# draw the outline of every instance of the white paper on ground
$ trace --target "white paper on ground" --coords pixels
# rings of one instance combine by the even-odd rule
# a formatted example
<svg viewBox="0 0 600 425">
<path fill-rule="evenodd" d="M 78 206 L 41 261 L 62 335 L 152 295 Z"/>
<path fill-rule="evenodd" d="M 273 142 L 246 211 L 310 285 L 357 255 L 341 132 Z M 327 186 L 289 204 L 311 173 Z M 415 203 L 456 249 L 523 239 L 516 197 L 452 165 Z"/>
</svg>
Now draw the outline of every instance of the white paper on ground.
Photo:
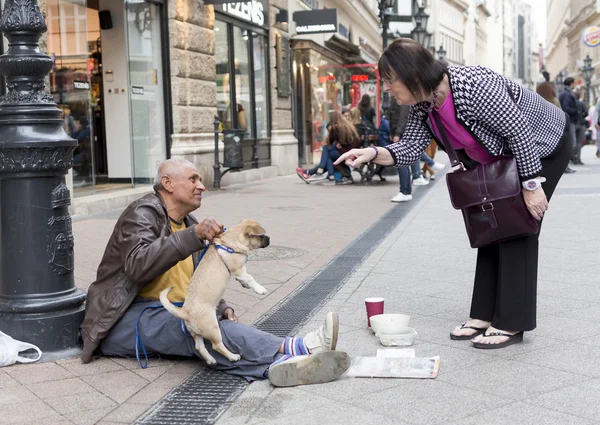
<svg viewBox="0 0 600 425">
<path fill-rule="evenodd" d="M 436 378 L 439 370 L 440 359 L 439 356 L 426 358 L 394 357 L 358 357 L 353 359 L 350 367 L 345 375 L 348 377 L 365 378 L 381 377 L 390 378 Z"/>
<path fill-rule="evenodd" d="M 376 358 L 396 357 L 400 357 L 415 358 L 415 349 L 411 348 L 404 349 L 378 349 Z"/>
</svg>

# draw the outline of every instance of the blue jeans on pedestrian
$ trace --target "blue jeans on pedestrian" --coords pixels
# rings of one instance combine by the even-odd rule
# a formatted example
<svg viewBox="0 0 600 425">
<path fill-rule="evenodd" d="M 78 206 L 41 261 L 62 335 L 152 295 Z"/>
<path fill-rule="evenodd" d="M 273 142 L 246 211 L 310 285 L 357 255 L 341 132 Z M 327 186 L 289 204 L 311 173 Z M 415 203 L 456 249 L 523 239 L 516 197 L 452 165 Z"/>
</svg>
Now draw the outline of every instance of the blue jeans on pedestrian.
<svg viewBox="0 0 600 425">
<path fill-rule="evenodd" d="M 427 166 L 432 167 L 435 163 L 435 161 L 425 152 L 423 152 L 421 156 L 420 160 L 424 162 Z"/>
<path fill-rule="evenodd" d="M 400 192 L 405 195 L 410 195 L 412 192 L 412 188 L 411 175 L 410 167 L 401 167 L 397 169 L 399 177 L 400 187 Z"/>
<path fill-rule="evenodd" d="M 418 160 L 410 166 L 412 173 L 413 180 L 416 179 L 420 178 L 422 176 L 420 164 L 420 160 Z"/>
<path fill-rule="evenodd" d="M 334 176 L 334 167 L 333 163 L 341 156 L 335 145 L 325 145 L 322 150 L 321 159 L 319 165 L 308 170 L 308 174 L 311 175 L 315 174 L 319 168 L 327 171 L 329 177 Z"/>
</svg>

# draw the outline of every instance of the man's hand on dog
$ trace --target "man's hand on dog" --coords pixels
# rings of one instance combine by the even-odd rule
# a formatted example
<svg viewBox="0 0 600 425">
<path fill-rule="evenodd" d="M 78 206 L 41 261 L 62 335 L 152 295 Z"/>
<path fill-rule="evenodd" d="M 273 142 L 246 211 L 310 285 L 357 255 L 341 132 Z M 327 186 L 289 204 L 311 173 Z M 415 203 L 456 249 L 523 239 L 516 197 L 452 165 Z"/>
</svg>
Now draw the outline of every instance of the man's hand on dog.
<svg viewBox="0 0 600 425">
<path fill-rule="evenodd" d="M 203 240 L 207 240 L 212 243 L 214 238 L 219 235 L 223 232 L 223 225 L 211 217 L 209 217 L 196 225 L 196 233 L 199 239 Z"/>
<path fill-rule="evenodd" d="M 238 318 L 232 308 L 228 308 L 224 311 L 223 316 L 223 318 L 226 319 L 231 320 L 235 322 L 238 322 Z"/>
</svg>

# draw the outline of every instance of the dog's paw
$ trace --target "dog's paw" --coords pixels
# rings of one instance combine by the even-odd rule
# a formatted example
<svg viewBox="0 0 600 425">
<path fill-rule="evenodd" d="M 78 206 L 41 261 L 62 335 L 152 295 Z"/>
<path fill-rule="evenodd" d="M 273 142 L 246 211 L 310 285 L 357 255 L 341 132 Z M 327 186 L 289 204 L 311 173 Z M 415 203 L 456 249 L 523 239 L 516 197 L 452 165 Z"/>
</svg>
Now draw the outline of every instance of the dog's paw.
<svg viewBox="0 0 600 425">
<path fill-rule="evenodd" d="M 217 363 L 215 359 L 211 356 L 209 356 L 209 357 L 205 359 L 208 365 L 211 366 L 216 364 Z"/>
<path fill-rule="evenodd" d="M 262 285 L 256 284 L 258 285 L 252 288 L 255 292 L 255 293 L 263 295 L 267 293 L 266 287 L 265 289 Z"/>
<path fill-rule="evenodd" d="M 241 355 L 237 354 L 233 354 L 232 352 L 232 356 L 229 359 L 230 361 L 235 362 L 240 360 L 241 359 Z"/>
</svg>

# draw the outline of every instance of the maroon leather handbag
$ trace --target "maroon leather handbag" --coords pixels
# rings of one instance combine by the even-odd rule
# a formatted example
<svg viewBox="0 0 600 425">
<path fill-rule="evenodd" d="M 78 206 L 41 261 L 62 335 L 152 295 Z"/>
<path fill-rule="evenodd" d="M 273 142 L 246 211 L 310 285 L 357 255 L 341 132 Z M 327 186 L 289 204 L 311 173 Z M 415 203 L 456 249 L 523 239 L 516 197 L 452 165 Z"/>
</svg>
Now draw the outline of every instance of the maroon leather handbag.
<svg viewBox="0 0 600 425">
<path fill-rule="evenodd" d="M 432 114 L 454 171 L 446 176 L 447 185 L 453 207 L 462 211 L 465 224 L 470 243 L 472 248 L 478 248 L 519 237 L 539 233 L 539 222 L 531 215 L 526 206 L 522 195 L 516 160 L 513 156 L 503 155 L 491 164 L 480 164 L 472 169 L 466 169 L 458 159 L 457 155 L 448 138 L 437 112 L 434 110 Z"/>
</svg>

